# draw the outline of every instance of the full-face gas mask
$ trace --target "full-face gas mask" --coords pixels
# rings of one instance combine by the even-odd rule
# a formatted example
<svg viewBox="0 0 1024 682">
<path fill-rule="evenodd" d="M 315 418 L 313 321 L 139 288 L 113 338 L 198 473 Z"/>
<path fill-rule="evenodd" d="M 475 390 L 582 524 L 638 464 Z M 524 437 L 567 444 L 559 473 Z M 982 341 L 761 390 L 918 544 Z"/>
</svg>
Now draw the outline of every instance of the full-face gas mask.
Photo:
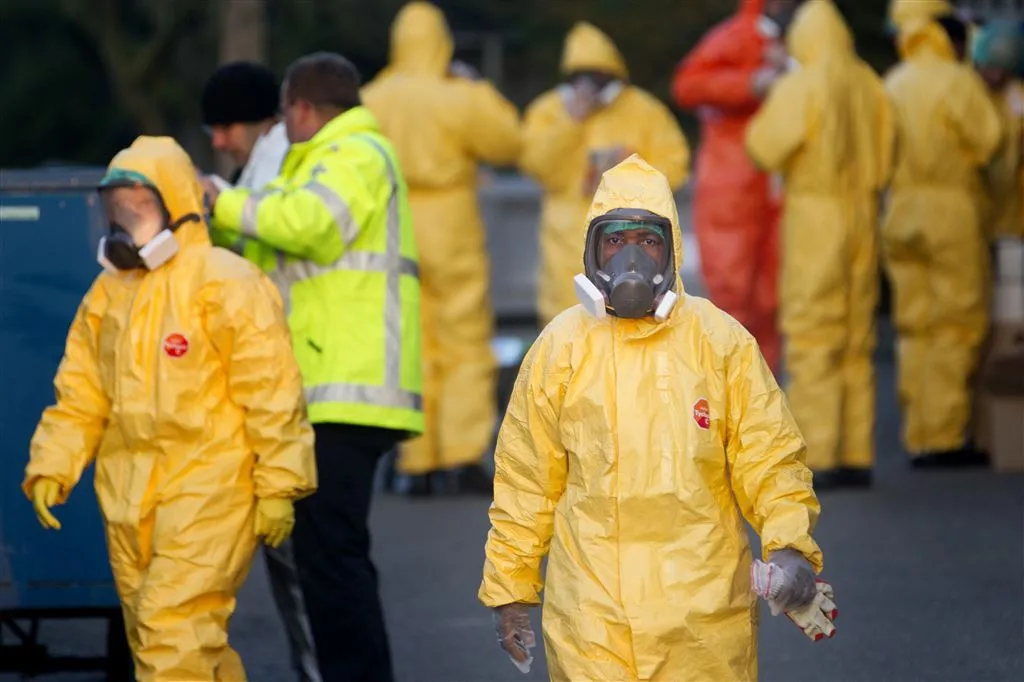
<svg viewBox="0 0 1024 682">
<path fill-rule="evenodd" d="M 596 317 L 603 317 L 606 313 L 617 317 L 634 319 L 652 316 L 661 321 L 667 317 L 677 299 L 674 289 L 677 279 L 671 223 L 669 219 L 646 210 L 625 208 L 616 209 L 594 219 L 588 229 L 584 256 L 585 276 L 576 276 L 577 293 L 584 304 Z"/>
<path fill-rule="evenodd" d="M 200 219 L 198 215 L 190 214 L 172 224 L 169 213 L 159 193 L 149 180 L 137 173 L 115 169 L 101 182 L 99 192 L 102 206 L 108 227 L 108 234 L 100 240 L 97 257 L 98 262 L 106 269 L 113 272 L 141 269 L 153 270 L 171 259 L 179 251 L 174 232 L 182 223 Z M 132 193 L 118 192 L 119 188 L 141 190 Z"/>
<path fill-rule="evenodd" d="M 558 86 L 558 90 L 563 101 L 567 102 L 573 98 L 577 90 L 586 90 L 595 93 L 598 101 L 602 106 L 607 106 L 617 99 L 625 88 L 625 83 L 620 79 L 611 75 L 595 71 L 578 71 L 569 75 L 563 83 Z"/>
</svg>

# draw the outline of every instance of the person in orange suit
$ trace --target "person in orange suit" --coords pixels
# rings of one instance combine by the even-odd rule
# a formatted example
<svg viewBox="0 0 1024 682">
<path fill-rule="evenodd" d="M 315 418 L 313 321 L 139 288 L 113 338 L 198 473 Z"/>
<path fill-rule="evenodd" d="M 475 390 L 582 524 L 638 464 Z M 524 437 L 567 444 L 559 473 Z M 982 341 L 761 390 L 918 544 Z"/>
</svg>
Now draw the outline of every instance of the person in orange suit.
<svg viewBox="0 0 1024 682">
<path fill-rule="evenodd" d="M 679 108 L 696 111 L 702 123 L 702 144 L 698 155 L 694 215 L 702 272 L 711 300 L 734 317 L 754 335 L 769 366 L 778 373 L 780 340 L 776 322 L 778 261 L 778 217 L 780 209 L 768 175 L 754 167 L 744 148 L 744 131 L 776 78 L 782 74 L 787 60 L 781 38 L 800 0 L 740 0 L 738 14 L 713 28 L 678 66 L 672 86 L 673 99 Z"/>
</svg>

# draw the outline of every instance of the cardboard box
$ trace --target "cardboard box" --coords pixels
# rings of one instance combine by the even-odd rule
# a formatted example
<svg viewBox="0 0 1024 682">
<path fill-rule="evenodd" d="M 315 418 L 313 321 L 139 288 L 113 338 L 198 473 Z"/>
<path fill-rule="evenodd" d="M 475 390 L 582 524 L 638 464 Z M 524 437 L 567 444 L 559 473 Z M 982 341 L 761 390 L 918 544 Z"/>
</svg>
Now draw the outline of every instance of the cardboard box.
<svg viewBox="0 0 1024 682">
<path fill-rule="evenodd" d="M 1002 473 L 1024 473 L 1024 396 L 1014 397 L 991 396 L 988 407 L 990 422 L 990 455 L 992 467 L 995 471 Z"/>
<path fill-rule="evenodd" d="M 980 373 L 983 381 L 975 401 L 975 437 L 979 447 L 989 452 L 993 468 L 999 472 L 1024 472 L 1024 323 L 1013 325 L 999 325 L 993 328 L 989 340 L 987 357 Z"/>
<path fill-rule="evenodd" d="M 999 324 L 991 328 L 982 350 L 978 368 L 973 382 L 972 441 L 980 451 L 991 452 L 991 432 L 992 422 L 990 405 L 993 399 L 988 388 L 990 368 L 994 360 L 1013 352 L 1015 348 L 1024 347 L 1024 322 L 1017 324 Z"/>
</svg>

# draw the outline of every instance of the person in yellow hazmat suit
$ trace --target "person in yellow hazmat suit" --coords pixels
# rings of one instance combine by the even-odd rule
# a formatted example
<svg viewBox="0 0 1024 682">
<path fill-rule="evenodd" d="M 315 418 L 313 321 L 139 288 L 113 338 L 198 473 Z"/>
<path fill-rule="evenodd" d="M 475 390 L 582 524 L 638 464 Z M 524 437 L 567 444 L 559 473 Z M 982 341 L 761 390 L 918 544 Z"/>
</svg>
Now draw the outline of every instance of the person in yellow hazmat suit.
<svg viewBox="0 0 1024 682">
<path fill-rule="evenodd" d="M 782 173 L 786 187 L 782 223 L 781 325 L 785 338 L 785 361 L 789 379 L 787 394 L 801 430 L 807 440 L 807 460 L 821 489 L 839 486 L 863 487 L 871 485 L 874 457 L 875 384 L 873 354 L 876 343 L 875 315 L 878 298 L 879 273 L 877 251 L 878 195 L 887 183 L 891 167 L 894 132 L 893 114 L 880 78 L 855 54 L 852 36 L 836 6 L 827 0 L 809 0 L 800 7 L 787 34 L 787 48 L 799 66 L 780 80 L 747 129 L 747 151 L 761 169 Z"/>
<path fill-rule="evenodd" d="M 989 208 L 984 224 L 989 238 L 1010 237 L 1024 238 L 1024 146 L 1024 87 L 1021 80 L 1024 75 L 1024 34 L 1019 23 L 1007 21 L 992 21 L 981 28 L 972 47 L 972 62 L 987 86 L 1002 117 L 1005 134 L 1005 143 L 985 171 Z"/>
<path fill-rule="evenodd" d="M 564 80 L 557 88 L 542 95 L 529 106 L 524 118 L 521 170 L 539 183 L 544 194 L 540 231 L 540 270 L 538 311 L 542 326 L 576 302 L 572 281 L 579 246 L 575 227 L 584 217 L 602 173 L 635 151 L 666 175 L 674 191 L 683 186 L 689 173 L 689 149 L 681 129 L 669 109 L 649 93 L 629 84 L 626 64 L 610 38 L 590 23 L 578 22 L 568 34 L 560 63 Z"/>
<path fill-rule="evenodd" d="M 768 567 L 784 586 L 772 610 L 818 611 L 817 625 L 803 629 L 813 640 L 831 634 L 816 595 L 815 573 L 822 569 L 822 554 L 811 535 L 820 511 L 804 459 L 804 443 L 784 397 L 750 333 L 709 301 L 684 294 L 678 271 L 683 258 L 679 221 L 670 181 L 635 154 L 605 173 L 587 215 L 575 225 L 585 273 L 574 279 L 582 303 L 563 312 L 545 328 L 524 359 L 499 436 L 490 529 L 479 599 L 494 612 L 499 642 L 520 669 L 528 670 L 535 639 L 528 614 L 545 589 L 542 623 L 551 680 L 656 680 L 666 682 L 723 682 L 756 680 L 757 604 L 750 575 L 764 564 L 753 562 L 744 519 L 759 533 Z M 548 556 L 546 580 L 540 575 L 543 557 Z"/>
<path fill-rule="evenodd" d="M 56 404 L 45 410 L 33 439 L 23 487 L 45 528 L 61 528 L 50 508 L 66 500 L 87 465 L 96 460 L 95 488 L 105 525 L 108 549 L 139 681 L 146 682 L 245 680 L 243 664 L 228 643 L 228 623 L 260 537 L 275 547 L 289 536 L 294 520 L 292 501 L 313 493 L 317 484 L 312 431 L 306 419 L 300 374 L 294 359 L 280 298 L 270 281 L 242 258 L 210 244 L 203 217 L 202 191 L 189 156 L 169 137 L 141 137 L 114 157 L 99 190 L 110 228 L 100 245 L 99 260 L 105 267 L 85 297 L 70 328 L 66 350 L 55 379 Z"/>
<path fill-rule="evenodd" d="M 933 19 L 947 15 L 953 15 L 956 11 L 956 7 L 948 0 L 890 0 L 887 19 L 887 28 L 891 35 L 896 36 L 909 23 L 924 19 Z"/>
<path fill-rule="evenodd" d="M 982 222 L 983 198 L 982 169 L 999 149 L 1003 133 L 999 114 L 980 77 L 961 60 L 968 36 L 965 24 L 952 15 L 933 20 L 924 19 L 906 24 L 897 37 L 902 61 L 886 78 L 886 87 L 895 107 L 897 126 L 897 152 L 891 192 L 881 234 L 884 258 L 893 293 L 893 316 L 898 338 L 898 389 L 902 410 L 902 442 L 915 467 L 983 464 L 987 458 L 972 449 L 967 435 L 972 411 L 971 382 L 987 332 L 989 271 L 987 242 Z"/>
<path fill-rule="evenodd" d="M 397 469 L 411 478 L 410 494 L 431 494 L 431 472 L 448 471 L 448 491 L 491 493 L 491 475 L 480 467 L 480 460 L 492 447 L 496 418 L 496 362 L 492 353 L 493 313 L 489 295 L 490 269 L 485 232 L 477 202 L 478 165 L 482 162 L 503 166 L 515 165 L 520 149 L 519 112 L 493 86 L 469 73 L 464 65 L 452 62 L 453 40 L 442 12 L 429 2 L 410 2 L 398 13 L 391 30 L 391 61 L 383 73 L 361 90 L 364 103 L 376 116 L 385 135 L 394 143 L 408 185 L 413 224 L 421 255 L 425 430 L 423 436 L 403 444 Z"/>
</svg>

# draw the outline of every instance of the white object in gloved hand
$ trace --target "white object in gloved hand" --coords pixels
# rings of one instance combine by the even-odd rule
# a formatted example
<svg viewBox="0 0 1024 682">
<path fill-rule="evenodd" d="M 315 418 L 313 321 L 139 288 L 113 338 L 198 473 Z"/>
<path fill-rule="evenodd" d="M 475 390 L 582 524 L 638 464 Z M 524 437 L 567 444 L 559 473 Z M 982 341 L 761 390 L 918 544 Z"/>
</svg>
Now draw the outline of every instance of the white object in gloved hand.
<svg viewBox="0 0 1024 682">
<path fill-rule="evenodd" d="M 528 605 L 519 603 L 514 603 L 495 608 L 493 612 L 498 642 L 509 656 L 515 666 L 524 674 L 529 673 L 533 658 L 531 651 L 536 645 L 536 639 L 529 618 Z"/>
<path fill-rule="evenodd" d="M 818 581 L 816 585 L 817 593 L 811 605 L 802 610 L 786 612 L 787 617 L 803 631 L 812 641 L 818 641 L 825 638 L 831 638 L 835 635 L 836 629 L 833 622 L 838 615 L 838 610 L 834 601 L 834 593 L 831 585 L 823 581 Z"/>
<path fill-rule="evenodd" d="M 780 600 L 780 595 L 784 595 L 787 589 L 786 583 L 790 578 L 785 569 L 773 561 L 769 564 L 756 560 L 752 563 L 751 572 L 752 590 L 768 602 L 773 616 L 785 611 L 788 618 L 804 631 L 807 636 L 815 641 L 834 636 L 836 630 L 832 622 L 838 615 L 838 610 L 834 602 L 834 594 L 832 586 L 823 581 L 815 581 L 811 600 L 804 605 L 786 608 Z M 790 592 L 804 592 L 802 587 L 798 590 L 789 589 Z"/>
</svg>

